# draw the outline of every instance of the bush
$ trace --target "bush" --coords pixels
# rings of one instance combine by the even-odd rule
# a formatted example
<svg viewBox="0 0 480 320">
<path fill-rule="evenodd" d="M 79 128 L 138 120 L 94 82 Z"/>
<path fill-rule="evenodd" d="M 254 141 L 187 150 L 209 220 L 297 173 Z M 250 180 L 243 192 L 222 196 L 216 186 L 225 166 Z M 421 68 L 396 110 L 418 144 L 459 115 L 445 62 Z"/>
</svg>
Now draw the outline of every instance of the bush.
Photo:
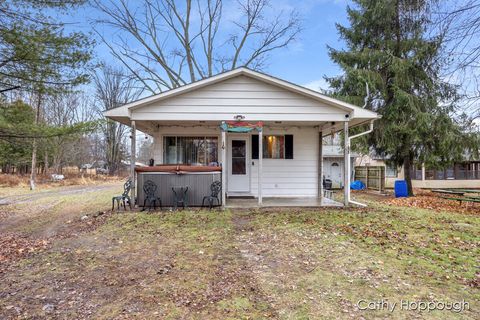
<svg viewBox="0 0 480 320">
<path fill-rule="evenodd" d="M 8 174 L 0 174 L 0 186 L 5 186 L 12 187 L 22 185 L 27 185 L 28 183 L 28 177 L 20 175 Z"/>
</svg>

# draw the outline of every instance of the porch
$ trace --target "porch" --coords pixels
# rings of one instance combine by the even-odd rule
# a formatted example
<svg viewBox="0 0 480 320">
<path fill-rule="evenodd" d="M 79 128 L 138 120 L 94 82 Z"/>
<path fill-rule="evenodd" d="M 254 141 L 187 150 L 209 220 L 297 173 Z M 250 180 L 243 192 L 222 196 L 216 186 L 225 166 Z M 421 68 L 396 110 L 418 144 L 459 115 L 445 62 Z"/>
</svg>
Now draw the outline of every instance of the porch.
<svg viewBox="0 0 480 320">
<path fill-rule="evenodd" d="M 236 208 L 256 208 L 263 207 L 261 208 L 276 207 L 342 207 L 345 205 L 343 203 L 330 199 L 323 197 L 324 198 L 314 197 L 291 197 L 287 198 L 281 197 L 264 197 L 261 207 L 258 203 L 258 199 L 252 198 L 227 198 L 225 207 L 233 209 Z"/>
<path fill-rule="evenodd" d="M 148 124 L 156 129 L 151 133 L 154 140 L 154 166 L 143 169 L 136 167 L 135 186 L 138 204 L 142 205 L 144 200 L 142 190 L 144 181 L 151 180 L 158 186 L 157 195 L 161 197 L 163 205 L 173 202 L 172 186 L 181 186 L 188 187 L 189 206 L 200 206 L 204 196 L 208 195 L 212 182 L 220 181 L 222 185 L 219 201 L 224 207 L 303 207 L 342 206 L 347 205 L 344 199 L 348 199 L 347 188 L 337 192 L 335 201 L 319 195 L 324 195 L 322 180 L 323 174 L 323 152 L 322 137 L 345 128 L 348 134 L 348 121 L 336 123 L 320 123 L 271 121 L 259 122 L 228 121 L 237 131 L 230 130 L 224 126 L 227 121 L 184 122 L 180 124 L 164 121 L 132 121 L 132 138 L 136 136 L 135 130 L 138 126 L 145 133 Z M 241 132 L 247 125 L 252 125 L 252 129 Z M 343 175 L 344 184 L 348 184 L 348 176 Z M 349 158 L 348 151 L 343 156 Z M 131 154 L 136 154 L 136 150 L 132 150 Z M 174 169 L 163 172 L 170 167 Z M 132 146 L 137 146 L 133 141 Z M 349 172 L 348 168 L 343 172 Z"/>
</svg>

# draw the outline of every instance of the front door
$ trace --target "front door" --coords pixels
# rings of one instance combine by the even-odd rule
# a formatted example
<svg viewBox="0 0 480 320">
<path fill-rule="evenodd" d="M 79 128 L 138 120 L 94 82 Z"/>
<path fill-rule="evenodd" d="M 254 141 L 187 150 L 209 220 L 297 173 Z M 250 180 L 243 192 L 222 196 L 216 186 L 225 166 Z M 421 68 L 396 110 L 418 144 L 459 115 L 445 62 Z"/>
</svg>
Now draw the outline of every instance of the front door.
<svg viewBox="0 0 480 320">
<path fill-rule="evenodd" d="M 250 168 L 249 164 L 250 154 L 249 141 L 248 136 L 232 136 L 228 138 L 228 175 L 227 179 L 228 183 L 228 192 L 233 193 L 250 193 Z"/>
</svg>

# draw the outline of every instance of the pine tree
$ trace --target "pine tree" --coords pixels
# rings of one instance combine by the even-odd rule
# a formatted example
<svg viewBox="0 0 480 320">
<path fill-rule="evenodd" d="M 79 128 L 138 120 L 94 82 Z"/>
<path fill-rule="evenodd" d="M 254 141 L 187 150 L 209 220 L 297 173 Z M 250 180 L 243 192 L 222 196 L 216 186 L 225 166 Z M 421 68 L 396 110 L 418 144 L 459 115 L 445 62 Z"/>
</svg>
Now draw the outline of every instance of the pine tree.
<svg viewBox="0 0 480 320">
<path fill-rule="evenodd" d="M 458 98 L 455 87 L 444 82 L 440 77 L 442 36 L 427 36 L 429 24 L 429 1 L 417 0 L 355 0 L 355 6 L 347 9 L 350 26 L 337 25 L 340 36 L 347 44 L 346 50 L 339 50 L 329 47 L 329 56 L 345 71 L 341 76 L 327 79 L 333 89 L 333 94 L 358 105 L 362 105 L 368 87 L 367 108 L 377 112 L 383 117 L 376 122 L 374 133 L 363 142 L 377 154 L 387 159 L 391 164 L 404 167 L 410 196 L 413 195 L 410 171 L 416 163 L 424 163 L 439 166 L 444 166 L 461 159 L 474 136 L 466 134 L 469 124 L 460 122 L 454 115 Z"/>
<path fill-rule="evenodd" d="M 50 14 L 56 10 L 65 12 L 85 3 L 85 0 L 51 1 L 21 0 L 8 0 L 0 2 L 0 92 L 15 90 L 27 93 L 35 97 L 35 126 L 41 127 L 42 106 L 47 96 L 72 91 L 76 86 L 88 82 L 87 69 L 92 54 L 91 49 L 92 43 L 88 36 L 80 32 L 66 32 L 65 23 L 51 17 Z M 34 136 L 32 142 L 31 176 L 30 181 L 31 189 L 35 188 L 38 141 Z"/>
</svg>

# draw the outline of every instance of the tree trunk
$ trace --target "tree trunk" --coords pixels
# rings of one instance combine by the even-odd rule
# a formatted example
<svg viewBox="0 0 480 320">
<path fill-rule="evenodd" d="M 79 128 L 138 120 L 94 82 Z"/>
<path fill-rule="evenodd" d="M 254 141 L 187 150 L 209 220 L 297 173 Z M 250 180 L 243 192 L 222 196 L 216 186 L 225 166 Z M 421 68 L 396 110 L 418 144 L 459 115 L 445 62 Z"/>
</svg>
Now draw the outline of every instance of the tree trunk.
<svg viewBox="0 0 480 320">
<path fill-rule="evenodd" d="M 412 184 L 411 170 L 412 168 L 412 160 L 410 156 L 407 156 L 404 161 L 404 175 L 407 185 L 408 192 L 408 196 L 414 196 Z"/>
<path fill-rule="evenodd" d="M 47 175 L 48 177 L 49 171 L 49 160 L 48 153 L 49 152 L 45 151 L 44 158 L 44 167 L 45 175 Z"/>
<path fill-rule="evenodd" d="M 30 182 L 30 189 L 33 190 L 35 189 L 36 176 L 36 172 L 37 166 L 36 168 L 37 156 L 37 142 L 36 138 L 33 138 L 32 153 L 31 167 Z M 39 124 L 40 117 L 41 95 L 39 92 L 38 97 L 37 106 L 35 114 L 35 125 Z"/>
<path fill-rule="evenodd" d="M 33 139 L 32 152 L 31 168 L 30 179 L 30 190 L 34 190 L 35 189 L 36 171 L 36 164 L 37 146 L 37 142 L 35 138 Z"/>
</svg>

